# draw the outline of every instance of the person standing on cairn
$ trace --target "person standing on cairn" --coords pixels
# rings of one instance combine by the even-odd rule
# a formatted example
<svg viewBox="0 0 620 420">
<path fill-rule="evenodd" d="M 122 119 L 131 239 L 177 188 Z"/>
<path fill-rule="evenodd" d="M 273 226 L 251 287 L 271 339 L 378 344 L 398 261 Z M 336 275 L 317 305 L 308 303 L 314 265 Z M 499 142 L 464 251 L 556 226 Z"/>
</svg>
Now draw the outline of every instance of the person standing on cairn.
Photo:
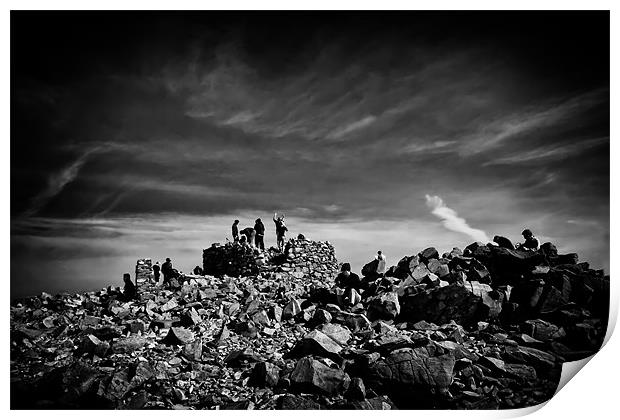
<svg viewBox="0 0 620 420">
<path fill-rule="evenodd" d="M 263 252 L 265 248 L 264 243 L 264 239 L 265 227 L 260 218 L 258 218 L 255 222 L 254 228 L 255 232 L 255 243 L 256 247 L 260 249 Z"/>
<path fill-rule="evenodd" d="M 284 215 L 278 216 L 276 211 L 274 214 L 273 220 L 276 228 L 277 244 L 278 249 L 281 251 L 284 249 L 285 235 L 287 230 L 288 230 L 284 223 Z"/>
<path fill-rule="evenodd" d="M 158 283 L 160 278 L 160 271 L 161 269 L 159 261 L 158 260 L 152 268 L 154 273 L 154 279 L 156 283 Z"/>
<path fill-rule="evenodd" d="M 234 243 L 239 242 L 239 230 L 238 228 L 239 220 L 235 220 L 232 226 L 232 233 Z"/>
</svg>

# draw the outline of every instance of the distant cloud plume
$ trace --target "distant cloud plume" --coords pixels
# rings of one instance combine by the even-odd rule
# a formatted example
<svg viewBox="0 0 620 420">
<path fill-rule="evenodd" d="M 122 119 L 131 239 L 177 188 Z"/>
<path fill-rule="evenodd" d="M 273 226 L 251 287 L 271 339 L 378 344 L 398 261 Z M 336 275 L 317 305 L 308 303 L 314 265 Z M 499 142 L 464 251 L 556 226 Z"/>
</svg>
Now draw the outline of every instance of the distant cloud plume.
<svg viewBox="0 0 620 420">
<path fill-rule="evenodd" d="M 462 233 L 470 237 L 475 241 L 486 243 L 490 242 L 490 239 L 484 231 L 470 227 L 465 219 L 459 217 L 456 211 L 446 206 L 442 199 L 438 196 L 431 196 L 427 194 L 426 197 L 426 204 L 431 210 L 432 214 L 442 220 L 442 223 L 445 228 L 457 232 Z"/>
</svg>

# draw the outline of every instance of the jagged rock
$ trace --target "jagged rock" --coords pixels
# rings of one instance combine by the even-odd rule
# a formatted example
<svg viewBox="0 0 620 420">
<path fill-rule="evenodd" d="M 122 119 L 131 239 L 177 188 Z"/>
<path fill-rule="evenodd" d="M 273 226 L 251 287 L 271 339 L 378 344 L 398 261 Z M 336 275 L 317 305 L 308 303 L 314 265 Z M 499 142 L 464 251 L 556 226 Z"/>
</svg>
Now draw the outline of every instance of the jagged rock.
<svg viewBox="0 0 620 420">
<path fill-rule="evenodd" d="M 109 343 L 100 340 L 93 335 L 88 335 L 83 337 L 80 343 L 78 350 L 79 353 L 83 353 L 92 354 L 96 355 L 100 357 L 104 357 L 110 347 Z"/>
<path fill-rule="evenodd" d="M 288 358 L 298 358 L 309 355 L 312 355 L 328 357 L 340 361 L 341 359 L 338 355 L 342 350 L 342 346 L 321 331 L 317 330 L 313 330 L 304 336 L 286 356 Z"/>
<path fill-rule="evenodd" d="M 198 339 L 191 342 L 185 343 L 182 351 L 183 355 L 189 359 L 189 360 L 200 361 L 202 357 L 202 350 L 203 352 L 202 340 Z"/>
<path fill-rule="evenodd" d="M 178 307 L 179 306 L 175 298 L 172 298 L 159 308 L 161 312 L 167 312 Z"/>
<path fill-rule="evenodd" d="M 285 394 L 278 401 L 278 408 L 284 410 L 317 410 L 321 409 L 320 404 L 308 398 L 303 397 L 289 394 Z"/>
<path fill-rule="evenodd" d="M 202 319 L 201 317 L 196 310 L 193 307 L 186 311 L 183 317 L 183 325 L 188 326 L 200 325 L 202 323 Z"/>
<path fill-rule="evenodd" d="M 522 331 L 527 334 L 538 340 L 545 341 L 555 340 L 563 338 L 566 334 L 563 328 L 557 326 L 546 321 L 539 319 L 534 320 L 529 320 L 525 321 L 522 327 Z"/>
<path fill-rule="evenodd" d="M 282 313 L 281 317 L 283 321 L 286 320 L 291 319 L 298 315 L 298 314 L 302 312 L 302 311 L 300 303 L 296 299 L 292 299 L 285 307 Z"/>
<path fill-rule="evenodd" d="M 145 322 L 139 319 L 135 319 L 137 320 L 133 320 L 128 323 L 128 328 L 131 334 L 143 333 L 147 330 L 147 326 Z"/>
<path fill-rule="evenodd" d="M 337 322 L 342 324 L 346 326 L 351 331 L 355 333 L 365 331 L 369 331 L 371 328 L 371 323 L 365 315 L 361 314 L 350 313 L 350 312 L 339 311 L 338 313 L 332 313 L 333 322 Z"/>
<path fill-rule="evenodd" d="M 433 247 L 430 247 L 423 250 L 423 251 L 418 254 L 422 263 L 426 264 L 429 260 L 433 259 L 437 259 L 439 258 L 439 254 L 437 250 Z"/>
<path fill-rule="evenodd" d="M 130 353 L 141 349 L 149 342 L 146 338 L 138 336 L 130 336 L 128 337 L 120 338 L 116 341 L 112 343 L 112 351 L 115 353 Z"/>
<path fill-rule="evenodd" d="M 231 366 L 238 366 L 244 361 L 252 361 L 259 362 L 263 361 L 262 357 L 254 352 L 253 350 L 245 348 L 247 349 L 237 350 L 230 352 L 224 360 L 224 363 Z"/>
<path fill-rule="evenodd" d="M 277 322 L 281 322 L 282 320 L 283 311 L 281 307 L 277 305 L 274 305 L 270 310 L 270 316 Z"/>
<path fill-rule="evenodd" d="M 350 383 L 350 378 L 345 372 L 339 369 L 333 369 L 320 362 L 309 357 L 304 357 L 298 361 L 291 375 L 291 385 L 302 392 L 318 392 L 328 395 L 332 395 L 344 393 L 347 389 Z"/>
<path fill-rule="evenodd" d="M 342 346 L 346 346 L 351 338 L 351 332 L 345 327 L 335 324 L 328 323 L 320 326 L 320 331 L 329 337 L 337 343 Z"/>
<path fill-rule="evenodd" d="M 272 363 L 266 362 L 260 362 L 255 365 L 253 369 L 249 380 L 248 385 L 262 388 L 265 387 L 275 387 L 278 383 L 279 379 L 279 375 L 280 369 Z"/>
<path fill-rule="evenodd" d="M 256 325 L 269 326 L 271 325 L 271 321 L 268 316 L 266 311 L 265 310 L 261 310 L 259 311 L 258 311 L 252 315 L 252 320 Z"/>
<path fill-rule="evenodd" d="M 319 309 L 314 312 L 314 314 L 312 320 L 311 320 L 313 325 L 320 325 L 329 323 L 332 321 L 332 317 L 330 313 L 327 311 L 323 309 Z"/>
<path fill-rule="evenodd" d="M 184 345 L 193 341 L 194 341 L 194 333 L 186 328 L 178 327 L 171 327 L 167 335 L 164 339 L 164 343 L 172 345 Z"/>
<path fill-rule="evenodd" d="M 462 284 L 452 284 L 448 286 L 434 288 L 409 296 L 403 296 L 401 304 L 401 312 L 403 318 L 413 322 L 423 320 L 439 324 L 443 324 L 453 320 L 461 324 L 469 324 L 490 317 L 497 317 L 501 309 L 502 298 L 488 285 L 475 282 L 466 282 Z"/>
<path fill-rule="evenodd" d="M 400 305 L 398 299 L 398 295 L 394 292 L 386 292 L 372 299 L 368 304 L 367 314 L 370 321 L 373 321 L 379 319 L 383 319 L 388 320 L 396 318 L 400 312 Z"/>
<path fill-rule="evenodd" d="M 369 385 L 376 390 L 382 390 L 395 397 L 405 405 L 411 404 L 425 406 L 432 405 L 435 400 L 430 397 L 432 392 L 444 392 L 451 383 L 455 361 L 454 355 L 448 354 L 436 355 L 426 347 L 419 348 L 405 348 L 394 351 L 384 359 L 378 361 L 370 367 Z"/>
<path fill-rule="evenodd" d="M 366 397 L 366 390 L 362 378 L 357 377 L 353 377 L 345 395 L 347 398 L 355 400 L 364 400 Z"/>
</svg>

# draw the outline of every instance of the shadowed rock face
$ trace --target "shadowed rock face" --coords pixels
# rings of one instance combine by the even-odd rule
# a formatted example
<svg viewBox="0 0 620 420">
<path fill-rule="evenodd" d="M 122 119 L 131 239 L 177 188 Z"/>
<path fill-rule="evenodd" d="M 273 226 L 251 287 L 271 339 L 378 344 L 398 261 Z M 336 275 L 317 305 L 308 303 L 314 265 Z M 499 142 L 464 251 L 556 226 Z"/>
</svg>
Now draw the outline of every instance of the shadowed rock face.
<svg viewBox="0 0 620 420">
<path fill-rule="evenodd" d="M 441 397 L 430 397 L 445 394 L 452 382 L 453 371 L 455 363 L 455 357 L 451 354 L 436 355 L 426 347 L 420 348 L 406 348 L 394 351 L 384 359 L 378 361 L 370 366 L 369 384 L 375 388 L 383 390 L 389 395 L 403 408 L 437 408 L 436 404 L 440 404 Z"/>
<path fill-rule="evenodd" d="M 113 289 L 84 293 L 34 296 L 11 305 L 11 408 L 238 409 L 331 409 L 514 408 L 532 406 L 550 399 L 557 387 L 563 361 L 585 358 L 600 348 L 606 329 L 609 300 L 609 277 L 572 258 L 561 258 L 550 244 L 538 253 L 524 253 L 482 244 L 471 244 L 463 254 L 457 248 L 441 255 L 432 247 L 414 256 L 405 256 L 383 276 L 368 270 L 361 282 L 361 303 L 341 309 L 333 289 L 337 266 L 332 246 L 326 243 L 297 239 L 286 244 L 285 252 L 247 253 L 252 259 L 235 261 L 238 276 L 181 274 L 166 289 L 153 281 L 150 259 L 139 259 L 136 270 L 137 295 L 133 297 Z M 217 262 L 217 253 L 234 246 L 215 246 L 208 256 L 215 267 L 226 267 L 232 254 Z"/>
</svg>

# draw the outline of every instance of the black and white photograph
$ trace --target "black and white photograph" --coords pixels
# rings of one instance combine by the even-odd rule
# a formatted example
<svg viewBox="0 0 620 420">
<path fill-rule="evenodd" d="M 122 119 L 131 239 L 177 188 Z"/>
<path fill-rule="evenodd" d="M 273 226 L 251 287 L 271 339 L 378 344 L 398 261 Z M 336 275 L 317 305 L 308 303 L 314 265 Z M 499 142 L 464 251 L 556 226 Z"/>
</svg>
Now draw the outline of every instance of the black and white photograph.
<svg viewBox="0 0 620 420">
<path fill-rule="evenodd" d="M 590 358 L 601 349 L 610 321 L 610 101 L 610 10 L 333 10 L 329 11 L 239 10 L 10 10 L 10 36 L 10 192 L 10 410 L 514 410 L 546 404 L 558 390 L 564 364 Z"/>
</svg>

